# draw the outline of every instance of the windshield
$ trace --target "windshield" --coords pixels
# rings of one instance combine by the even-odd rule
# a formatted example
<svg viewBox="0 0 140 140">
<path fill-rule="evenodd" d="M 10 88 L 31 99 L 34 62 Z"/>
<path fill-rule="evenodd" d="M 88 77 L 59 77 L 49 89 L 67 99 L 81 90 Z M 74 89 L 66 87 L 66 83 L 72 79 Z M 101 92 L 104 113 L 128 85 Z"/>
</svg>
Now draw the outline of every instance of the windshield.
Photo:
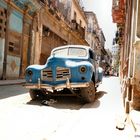
<svg viewBox="0 0 140 140">
<path fill-rule="evenodd" d="M 78 48 L 71 47 L 67 48 L 58 49 L 54 51 L 53 52 L 53 56 L 70 56 L 75 57 L 73 56 L 78 57 L 84 57 L 88 54 L 87 53 L 86 49 L 82 48 Z"/>
</svg>

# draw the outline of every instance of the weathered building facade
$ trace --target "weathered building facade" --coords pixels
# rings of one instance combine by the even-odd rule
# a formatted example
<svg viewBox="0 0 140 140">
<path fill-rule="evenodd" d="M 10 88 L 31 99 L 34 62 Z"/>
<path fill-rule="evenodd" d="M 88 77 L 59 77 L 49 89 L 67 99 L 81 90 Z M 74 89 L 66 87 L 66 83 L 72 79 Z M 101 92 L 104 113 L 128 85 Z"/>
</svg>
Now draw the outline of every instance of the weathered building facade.
<svg viewBox="0 0 140 140">
<path fill-rule="evenodd" d="M 8 0 L 0 1 L 0 79 L 16 79 L 24 77 L 24 72 L 26 67 L 31 64 L 44 64 L 46 61 L 52 49 L 58 46 L 68 44 L 78 44 L 89 45 L 85 39 L 85 30 L 87 25 L 86 20 L 84 13 L 77 0 L 68 1 L 50 0 Z M 61 6 L 65 7 L 67 12 L 62 13 Z"/>
<path fill-rule="evenodd" d="M 45 5 L 44 9 L 41 10 L 40 15 L 40 21 L 42 24 L 42 33 L 43 35 L 42 40 L 41 53 L 40 64 L 44 64 L 45 63 L 47 58 L 50 53 L 51 50 L 56 47 L 61 45 L 72 44 L 83 44 L 88 45 L 88 44 L 85 39 L 85 31 L 87 24 L 86 18 L 83 11 L 82 6 L 81 8 L 77 0 L 69 0 L 61 1 L 57 0 L 52 2 L 49 1 L 44 3 Z"/>
<path fill-rule="evenodd" d="M 96 15 L 96 14 L 91 11 L 85 11 L 85 14 L 87 18 L 88 24 L 86 34 L 86 38 L 85 38 L 89 44 L 92 49 L 96 52 L 97 57 L 96 57 L 98 61 L 99 66 L 101 66 L 104 70 L 105 71 L 108 67 L 109 69 L 111 65 L 110 60 L 111 59 L 108 54 L 106 50 L 105 49 L 105 42 L 106 40 L 104 34 L 99 25 L 98 22 Z"/>
<path fill-rule="evenodd" d="M 28 6 L 21 3 L 19 1 L 13 0 L 3 0 L 5 1 L 0 1 L 0 50 L 1 48 L 0 55 L 0 77 L 1 79 L 5 79 L 9 78 L 11 79 L 15 78 L 19 78 L 20 75 L 22 71 L 29 63 L 28 61 L 30 56 L 29 56 L 28 52 L 29 48 L 31 42 L 30 41 L 31 34 L 30 33 L 32 22 L 33 17 L 34 15 L 34 11 L 37 10 L 38 7 L 37 7 L 31 3 L 29 1 L 28 5 Z M 29 6 L 31 7 L 29 10 Z"/>
<path fill-rule="evenodd" d="M 87 41 L 90 45 L 93 50 L 96 51 L 97 55 L 100 55 L 101 50 L 99 49 L 101 49 L 100 42 L 100 37 L 99 39 L 100 32 L 99 34 L 100 30 L 100 29 L 96 15 L 96 14 L 90 11 L 85 11 L 85 14 L 87 18 L 88 22 L 88 24 L 86 34 L 86 39 Z"/>
<path fill-rule="evenodd" d="M 112 51 L 112 63 L 113 73 L 118 75 L 119 73 L 119 68 L 120 54 L 120 49 L 119 45 L 115 43 L 114 45 L 113 43 L 112 49 L 111 53 Z"/>
<path fill-rule="evenodd" d="M 113 21 L 118 24 L 117 25 L 118 29 L 116 35 L 116 43 L 119 44 L 120 50 L 120 74 L 122 86 L 122 90 L 125 108 L 127 114 L 133 107 L 133 109 L 140 110 L 140 61 L 140 1 L 138 0 L 113 0 L 112 13 Z"/>
</svg>

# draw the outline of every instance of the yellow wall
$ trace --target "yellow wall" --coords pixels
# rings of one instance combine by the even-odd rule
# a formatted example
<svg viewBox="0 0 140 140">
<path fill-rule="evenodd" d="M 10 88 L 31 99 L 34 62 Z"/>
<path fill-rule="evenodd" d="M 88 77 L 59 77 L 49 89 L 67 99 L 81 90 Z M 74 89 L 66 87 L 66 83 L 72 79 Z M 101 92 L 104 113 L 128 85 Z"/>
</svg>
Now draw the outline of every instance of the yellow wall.
<svg viewBox="0 0 140 140">
<path fill-rule="evenodd" d="M 80 23 L 80 19 L 82 22 L 81 26 L 84 28 L 85 27 L 86 29 L 87 25 L 87 22 L 83 16 L 81 15 L 85 15 L 81 13 L 80 6 L 78 7 L 75 1 L 76 0 L 72 0 L 72 1 L 71 5 L 72 3 L 71 8 L 71 19 L 74 19 L 74 11 L 75 11 L 77 15 L 77 19 L 76 20 L 79 25 Z"/>
</svg>

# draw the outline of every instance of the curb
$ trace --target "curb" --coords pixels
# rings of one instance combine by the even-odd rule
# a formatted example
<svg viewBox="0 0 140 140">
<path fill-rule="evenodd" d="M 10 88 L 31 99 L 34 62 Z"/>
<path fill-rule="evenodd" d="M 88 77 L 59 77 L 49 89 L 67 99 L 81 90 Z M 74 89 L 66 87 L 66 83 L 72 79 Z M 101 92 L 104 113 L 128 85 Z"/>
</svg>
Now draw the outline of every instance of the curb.
<svg viewBox="0 0 140 140">
<path fill-rule="evenodd" d="M 1 86 L 14 85 L 21 85 L 27 83 L 24 81 L 20 81 L 22 82 L 14 81 L 16 82 L 12 81 L 11 82 L 5 81 L 6 82 L 1 81 L 0 83 L 0 87 Z"/>
</svg>

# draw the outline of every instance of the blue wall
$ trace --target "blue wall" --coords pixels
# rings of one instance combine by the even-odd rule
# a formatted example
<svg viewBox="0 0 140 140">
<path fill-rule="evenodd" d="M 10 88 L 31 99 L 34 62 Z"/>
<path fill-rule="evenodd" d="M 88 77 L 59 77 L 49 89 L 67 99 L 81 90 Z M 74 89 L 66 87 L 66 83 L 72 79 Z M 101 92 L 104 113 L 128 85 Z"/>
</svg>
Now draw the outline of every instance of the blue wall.
<svg viewBox="0 0 140 140">
<path fill-rule="evenodd" d="M 7 4 L 2 0 L 0 0 L 0 7 L 5 8 L 7 8 Z"/>
<path fill-rule="evenodd" d="M 23 23 L 22 19 L 23 21 L 23 15 L 20 13 L 16 11 L 13 11 L 11 15 L 10 14 L 9 27 L 10 29 L 17 32 L 22 33 Z"/>
</svg>

